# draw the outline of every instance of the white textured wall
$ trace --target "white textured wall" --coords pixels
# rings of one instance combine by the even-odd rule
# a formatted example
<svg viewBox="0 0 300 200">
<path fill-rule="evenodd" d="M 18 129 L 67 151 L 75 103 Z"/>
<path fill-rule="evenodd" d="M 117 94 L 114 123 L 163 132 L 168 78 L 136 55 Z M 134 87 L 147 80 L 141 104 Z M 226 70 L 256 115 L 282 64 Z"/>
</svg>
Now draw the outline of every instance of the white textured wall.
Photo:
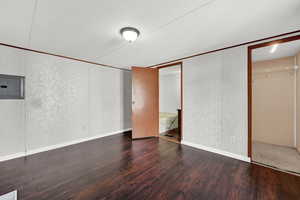
<svg viewBox="0 0 300 200">
<path fill-rule="evenodd" d="M 255 141 L 284 146 L 295 147 L 295 132 L 294 128 L 295 124 L 295 88 L 295 73 L 294 69 L 295 63 L 295 57 L 293 56 L 257 62 L 252 63 L 253 69 L 252 102 L 252 140 Z"/>
<path fill-rule="evenodd" d="M 66 142 L 89 136 L 88 129 L 88 122 L 89 106 L 88 101 L 89 97 L 88 76 L 89 66 L 78 62 L 46 55 L 27 53 L 26 60 L 26 129 L 27 145 L 29 150 L 35 149 Z"/>
<path fill-rule="evenodd" d="M 96 134 L 102 134 L 119 130 L 131 128 L 131 72 L 127 71 L 113 70 L 107 68 L 103 68 L 99 69 L 99 67 L 94 66 L 90 67 L 89 76 L 90 76 L 89 89 L 90 96 L 89 100 L 90 118 L 90 133 L 95 135 Z"/>
<path fill-rule="evenodd" d="M 160 112 L 164 112 L 173 113 L 177 114 L 177 109 L 181 108 L 180 107 L 180 74 L 167 74 L 165 75 L 159 75 L 159 100 Z"/>
<path fill-rule="evenodd" d="M 0 100 L 0 157 L 3 156 L 13 154 L 24 150 L 24 107 L 24 100 Z M 0 46 L 0 74 L 20 75 L 24 75 L 24 52 L 16 49 Z"/>
<path fill-rule="evenodd" d="M 247 142 L 248 138 L 247 127 L 247 51 L 246 47 L 239 47 L 215 53 L 196 57 L 183 62 L 183 109 L 183 140 L 195 144 L 242 156 L 247 156 Z"/>
<path fill-rule="evenodd" d="M 62 144 L 115 132 L 126 129 L 131 128 L 131 73 L 114 69 L 105 68 L 93 65 L 52 56 L 17 50 L 6 47 L 0 47 L 0 74 L 26 75 L 26 95 L 25 100 L 0 100 L 0 117 L 1 123 L 0 138 L 0 157 L 6 156 L 18 153 L 24 152 L 26 146 L 28 151 L 33 151 L 54 145 L 58 145 Z"/>
</svg>

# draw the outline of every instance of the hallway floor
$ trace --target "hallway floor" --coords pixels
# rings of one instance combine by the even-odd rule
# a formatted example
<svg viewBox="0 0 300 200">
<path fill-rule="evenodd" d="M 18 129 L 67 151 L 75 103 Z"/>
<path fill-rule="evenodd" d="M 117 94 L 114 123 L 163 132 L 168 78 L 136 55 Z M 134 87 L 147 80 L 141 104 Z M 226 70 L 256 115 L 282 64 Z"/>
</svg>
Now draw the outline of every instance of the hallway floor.
<svg viewBox="0 0 300 200">
<path fill-rule="evenodd" d="M 178 143 L 178 144 L 180 143 L 180 139 L 178 127 L 177 129 L 173 129 L 163 133 L 159 134 L 159 137 L 162 139 L 172 142 Z"/>
<path fill-rule="evenodd" d="M 294 148 L 286 147 L 277 145 L 269 144 L 258 142 L 253 142 L 253 158 L 252 156 L 253 161 L 267 165 L 273 167 L 278 168 L 282 170 L 300 174 L 300 153 Z"/>
</svg>

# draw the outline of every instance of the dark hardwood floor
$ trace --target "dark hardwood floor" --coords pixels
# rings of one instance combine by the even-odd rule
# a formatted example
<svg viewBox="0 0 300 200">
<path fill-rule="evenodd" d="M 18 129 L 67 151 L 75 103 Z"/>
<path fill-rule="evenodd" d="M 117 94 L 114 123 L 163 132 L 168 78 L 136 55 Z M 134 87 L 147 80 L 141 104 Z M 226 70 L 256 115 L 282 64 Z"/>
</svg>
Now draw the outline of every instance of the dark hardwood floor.
<svg viewBox="0 0 300 200">
<path fill-rule="evenodd" d="M 169 130 L 163 133 L 160 133 L 159 136 L 161 139 L 164 139 L 171 142 L 180 143 L 180 139 L 179 132 L 178 128 L 176 129 Z"/>
<path fill-rule="evenodd" d="M 260 166 L 244 162 L 159 139 L 149 139 L 132 141 L 127 135 L 116 135 L 63 148 L 26 157 L 0 163 L 0 195 L 17 189 L 19 193 L 19 200 L 67 200 L 72 199 L 76 200 L 121 199 L 135 199 L 139 200 L 146 199 L 168 199 L 172 200 L 179 199 L 200 199 L 207 200 L 214 199 L 218 200 L 237 199 L 247 200 L 256 199 L 273 200 L 300 199 L 300 177 L 284 173 Z"/>
</svg>

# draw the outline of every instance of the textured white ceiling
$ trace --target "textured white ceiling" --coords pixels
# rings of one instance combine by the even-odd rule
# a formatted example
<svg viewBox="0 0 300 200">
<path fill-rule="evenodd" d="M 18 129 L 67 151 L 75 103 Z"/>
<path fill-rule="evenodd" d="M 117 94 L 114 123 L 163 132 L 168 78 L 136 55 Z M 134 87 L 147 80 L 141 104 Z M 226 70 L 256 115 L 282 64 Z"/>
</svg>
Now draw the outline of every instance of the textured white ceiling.
<svg viewBox="0 0 300 200">
<path fill-rule="evenodd" d="M 0 0 L 0 42 L 7 43 L 63 55 L 121 67 L 138 66 L 147 66 L 199 52 L 271 36 L 300 29 L 300 0 L 182 0 L 128 0 L 124 1 L 116 0 L 30 0 L 23 1 L 17 0 Z M 135 43 L 125 43 L 119 35 L 119 29 L 125 26 L 135 26 L 142 32 L 140 37 Z M 35 2 L 37 11 L 34 13 Z"/>
<path fill-rule="evenodd" d="M 17 1 L 19 0 L 0 0 L 0 42 L 5 43 L 22 46 L 23 47 L 28 47 L 29 36 L 32 18 L 33 16 L 34 4 L 35 0 Z"/>
<path fill-rule="evenodd" d="M 274 53 L 270 53 L 272 46 L 265 47 L 256 49 L 253 50 L 253 54 L 252 54 L 254 62 L 259 61 L 269 60 L 286 57 L 290 56 L 294 56 L 300 52 L 300 40 L 295 40 L 297 41 L 286 42 L 288 43 L 282 43 L 278 45 L 277 49 Z"/>
</svg>

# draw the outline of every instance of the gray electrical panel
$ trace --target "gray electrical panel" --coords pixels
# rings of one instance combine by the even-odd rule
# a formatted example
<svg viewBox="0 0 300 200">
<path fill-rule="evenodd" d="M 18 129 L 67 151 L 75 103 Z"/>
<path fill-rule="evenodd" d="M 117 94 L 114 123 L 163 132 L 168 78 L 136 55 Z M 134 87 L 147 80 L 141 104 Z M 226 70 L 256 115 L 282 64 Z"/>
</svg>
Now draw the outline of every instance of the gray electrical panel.
<svg viewBox="0 0 300 200">
<path fill-rule="evenodd" d="M 4 75 L 0 74 L 0 99 L 24 99 L 25 91 L 24 92 L 25 81 L 25 77 L 21 76 Z"/>
</svg>

